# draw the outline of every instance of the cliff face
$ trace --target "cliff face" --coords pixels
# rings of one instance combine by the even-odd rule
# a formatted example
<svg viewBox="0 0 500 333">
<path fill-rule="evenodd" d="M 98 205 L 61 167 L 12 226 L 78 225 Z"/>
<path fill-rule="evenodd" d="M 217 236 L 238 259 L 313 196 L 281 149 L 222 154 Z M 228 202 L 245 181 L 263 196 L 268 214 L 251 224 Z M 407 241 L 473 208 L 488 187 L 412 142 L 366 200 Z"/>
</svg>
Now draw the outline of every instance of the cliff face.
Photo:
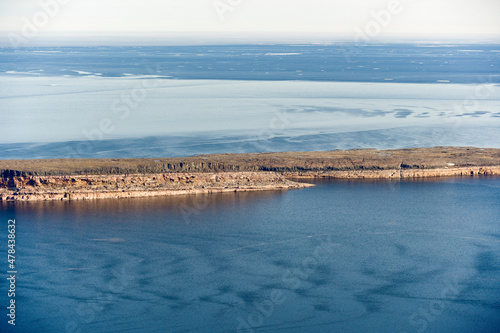
<svg viewBox="0 0 500 333">
<path fill-rule="evenodd" d="M 388 150 L 365 149 L 341 151 L 313 152 L 292 152 L 245 154 L 221 154 L 176 158 L 140 159 L 65 159 L 43 160 L 0 160 L 0 177 L 18 176 L 103 175 L 198 172 L 203 173 L 254 171 L 293 172 L 310 172 L 388 170 L 408 169 L 413 170 L 444 168 L 451 164 L 455 167 L 476 167 L 500 165 L 500 149 L 491 149 L 464 147 L 438 147 L 434 148 L 423 148 Z"/>
<path fill-rule="evenodd" d="M 288 172 L 284 173 L 284 176 L 292 178 L 323 178 L 346 179 L 393 179 L 416 178 L 439 177 L 468 176 L 487 176 L 500 175 L 500 166 L 487 166 L 483 167 L 451 167 L 428 169 L 409 169 L 387 170 L 363 170 L 341 171 L 317 171 L 295 172 Z"/>
<path fill-rule="evenodd" d="M 224 192 L 288 189 L 308 187 L 314 185 L 303 183 L 298 183 L 284 178 L 305 178 L 366 179 L 394 179 L 457 176 L 477 176 L 500 175 L 500 165 L 490 167 L 474 167 L 444 168 L 413 170 L 370 170 L 289 172 L 281 174 L 270 172 L 237 172 L 215 173 L 166 173 L 131 175 L 86 175 L 64 176 L 22 176 L 0 177 L 0 201 L 70 200 L 109 198 L 139 197 Z"/>
<path fill-rule="evenodd" d="M 275 173 L 269 172 L 242 172 L 240 173 L 165 173 L 142 175 L 97 175 L 55 176 L 17 176 L 0 178 L 0 200 L 8 201 L 53 200 L 67 200 L 101 198 L 137 197 L 199 193 L 225 192 L 300 188 L 312 185 L 290 181 Z"/>
<path fill-rule="evenodd" d="M 500 149 L 439 147 L 435 148 L 404 149 L 380 151 L 371 149 L 323 152 L 298 152 L 251 154 L 228 154 L 199 156 L 184 158 L 159 159 L 33 160 L 0 160 L 0 200 L 56 200 L 133 197 L 178 194 L 299 188 L 313 185 L 294 182 L 285 178 L 393 179 L 452 176 L 473 176 L 500 175 Z"/>
</svg>

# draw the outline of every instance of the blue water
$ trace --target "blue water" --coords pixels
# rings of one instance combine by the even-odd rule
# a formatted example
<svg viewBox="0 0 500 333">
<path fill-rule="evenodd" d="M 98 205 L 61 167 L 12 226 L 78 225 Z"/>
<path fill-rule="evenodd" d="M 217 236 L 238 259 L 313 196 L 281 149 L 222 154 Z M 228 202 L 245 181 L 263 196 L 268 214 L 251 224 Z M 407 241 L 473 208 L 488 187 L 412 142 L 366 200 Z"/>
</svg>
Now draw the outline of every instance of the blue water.
<svg viewBox="0 0 500 333">
<path fill-rule="evenodd" d="M 297 135 L 290 134 L 263 138 L 257 134 L 251 135 L 227 135 L 223 133 L 216 133 L 211 135 L 163 136 L 152 136 L 141 138 L 135 138 L 89 141 L 74 141 L 47 143 L 34 143 L 0 144 L 1 159 L 15 159 L 76 158 L 145 158 L 168 157 L 182 157 L 200 154 L 247 153 L 287 151 L 326 151 L 338 149 L 360 149 L 364 148 L 391 149 L 443 146 L 471 146 L 489 148 L 500 148 L 499 126 L 495 124 L 470 126 L 412 126 L 382 130 L 370 130 L 335 133 L 325 133 Z"/>
<path fill-rule="evenodd" d="M 315 188 L 279 192 L 239 193 L 162 198 L 59 202 L 4 203 L 0 206 L 0 220 L 16 219 L 18 258 L 17 302 L 18 306 L 16 332 L 205 332 L 250 332 L 249 326 L 256 332 L 498 332 L 500 328 L 500 211 L 498 205 L 500 178 L 453 178 L 423 181 L 353 181 L 319 182 Z M 1 279 L 0 290 L 7 290 L 6 281 Z M 6 245 L 6 232 L 2 232 L 0 241 Z M 5 305 L 6 293 L 1 292 L 0 299 Z M 2 318 L 0 325 L 4 333 L 6 319 Z"/>
<path fill-rule="evenodd" d="M 144 75 L 154 74 L 179 79 L 267 80 L 347 81 L 362 82 L 385 82 L 389 79 L 394 82 L 405 83 L 435 83 L 439 80 L 447 80 L 453 83 L 480 83 L 487 75 L 494 74 L 493 83 L 500 83 L 500 45 L 490 44 L 464 44 L 460 45 L 442 44 L 383 44 L 379 45 L 342 43 L 331 45 L 224 45 L 202 46 L 136 47 L 78 47 L 1 49 L 0 73 L 10 71 L 36 73 L 51 76 L 69 75 L 80 76 L 75 70 L 91 73 L 99 73 L 105 77 L 121 77 L 125 74 Z"/>
</svg>

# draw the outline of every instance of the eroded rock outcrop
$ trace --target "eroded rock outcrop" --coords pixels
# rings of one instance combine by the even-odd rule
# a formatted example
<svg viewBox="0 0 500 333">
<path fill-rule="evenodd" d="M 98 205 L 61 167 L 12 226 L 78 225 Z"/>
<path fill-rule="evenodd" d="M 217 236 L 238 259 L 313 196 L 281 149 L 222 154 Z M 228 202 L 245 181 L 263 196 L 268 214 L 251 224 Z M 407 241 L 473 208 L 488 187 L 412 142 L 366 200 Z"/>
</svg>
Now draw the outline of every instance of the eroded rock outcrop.
<svg viewBox="0 0 500 333">
<path fill-rule="evenodd" d="M 32 160 L 0 160 L 0 200 L 60 200 L 133 197 L 233 191 L 246 191 L 299 188 L 313 185 L 294 182 L 286 178 L 392 179 L 458 176 L 481 176 L 500 175 L 500 149 L 461 147 L 435 147 L 391 150 L 360 149 L 356 150 L 320 152 L 294 152 L 247 154 L 223 154 L 176 158 L 142 159 L 86 159 Z"/>
<path fill-rule="evenodd" d="M 306 179 L 319 178 L 350 179 L 393 179 L 416 178 L 441 177 L 468 176 L 489 176 L 500 175 L 500 166 L 486 166 L 482 167 L 450 167 L 427 169 L 399 169 L 377 170 L 362 170 L 330 171 L 317 171 L 295 172 L 289 172 L 282 174 L 285 176 L 291 178 L 302 178 Z"/>
<path fill-rule="evenodd" d="M 290 181 L 278 174 L 270 172 L 241 172 L 237 173 L 169 173 L 122 175 L 86 175 L 64 176 L 13 176 L 0 179 L 0 200 L 9 201 L 58 200 L 67 200 L 134 197 L 140 197 L 202 193 L 287 189 L 308 187 L 313 185 Z"/>
</svg>

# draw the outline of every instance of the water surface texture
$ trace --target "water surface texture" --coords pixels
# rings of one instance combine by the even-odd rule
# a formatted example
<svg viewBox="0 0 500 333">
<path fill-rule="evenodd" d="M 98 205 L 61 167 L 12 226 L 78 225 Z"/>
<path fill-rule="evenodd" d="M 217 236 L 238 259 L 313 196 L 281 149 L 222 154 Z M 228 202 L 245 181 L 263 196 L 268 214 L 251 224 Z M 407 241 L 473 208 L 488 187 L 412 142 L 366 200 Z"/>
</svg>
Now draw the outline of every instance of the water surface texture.
<svg viewBox="0 0 500 333">
<path fill-rule="evenodd" d="M 252 332 L 345 332 L 498 332 L 500 328 L 500 243 L 499 178 L 454 178 L 423 181 L 356 181 L 318 182 L 317 187 L 283 192 L 239 193 L 162 198 L 61 202 L 2 203 L 0 219 L 17 218 L 18 315 L 16 332 L 118 332 Z M 6 296 L 3 292 L 0 297 L 4 305 Z M 2 242 L 6 243 L 6 233 L 2 233 Z M 6 282 L 2 281 L 0 285 L 5 291 Z"/>
<path fill-rule="evenodd" d="M 207 153 L 319 150 L 363 148 L 404 148 L 428 146 L 459 146 L 500 147 L 500 71 L 500 45 L 402 44 L 375 45 L 325 44 L 321 45 L 246 45 L 162 47 L 81 47 L 0 49 L 0 128 L 3 134 L 0 140 L 0 159 L 51 158 L 156 157 L 183 156 Z"/>
<path fill-rule="evenodd" d="M 55 76 L 93 76 L 116 77 L 153 74 L 178 79 L 265 80 L 286 80 L 370 82 L 383 82 L 388 80 L 400 83 L 434 83 L 438 81 L 457 83 L 478 83 L 491 73 L 498 73 L 500 45 L 490 44 L 443 44 L 439 43 L 421 44 L 361 44 L 335 43 L 337 44 L 299 45 L 230 45 L 135 47 L 70 47 L 2 48 L 1 53 L 0 72 Z M 500 83 L 500 77 L 494 76 L 493 83 Z"/>
</svg>

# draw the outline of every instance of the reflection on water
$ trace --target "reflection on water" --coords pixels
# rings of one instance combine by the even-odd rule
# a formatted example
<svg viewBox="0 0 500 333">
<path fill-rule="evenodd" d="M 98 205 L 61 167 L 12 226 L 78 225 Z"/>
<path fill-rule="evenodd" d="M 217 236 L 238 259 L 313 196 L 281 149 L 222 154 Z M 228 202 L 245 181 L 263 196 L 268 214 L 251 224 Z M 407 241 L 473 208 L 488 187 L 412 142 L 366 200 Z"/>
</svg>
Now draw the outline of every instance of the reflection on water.
<svg viewBox="0 0 500 333">
<path fill-rule="evenodd" d="M 4 203 L 0 206 L 2 220 L 13 217 L 17 220 L 19 278 L 17 300 L 19 304 L 17 332 L 248 332 L 330 332 L 335 331 L 358 332 L 443 332 L 497 332 L 499 327 L 500 271 L 499 178 L 450 178 L 431 181 L 318 181 L 316 187 L 294 191 L 233 193 L 155 198 L 60 202 Z"/>
<path fill-rule="evenodd" d="M 53 216 L 71 216 L 71 222 L 86 223 L 96 222 L 95 217 L 107 218 L 107 222 L 120 222 L 131 214 L 139 215 L 168 216 L 171 223 L 178 220 L 179 216 L 183 216 L 181 207 L 185 207 L 186 215 L 200 215 L 195 211 L 216 211 L 223 209 L 237 210 L 243 205 L 260 200 L 268 200 L 282 196 L 285 191 L 260 191 L 258 192 L 216 193 L 205 195 L 201 194 L 191 195 L 138 198 L 126 198 L 115 200 L 50 201 L 4 203 L 12 212 L 19 211 L 32 216 L 33 221 L 40 222 L 46 225 L 45 217 L 49 214 Z M 52 219 L 50 223 L 60 222 L 64 224 L 69 224 L 65 219 L 57 221 Z"/>
</svg>

